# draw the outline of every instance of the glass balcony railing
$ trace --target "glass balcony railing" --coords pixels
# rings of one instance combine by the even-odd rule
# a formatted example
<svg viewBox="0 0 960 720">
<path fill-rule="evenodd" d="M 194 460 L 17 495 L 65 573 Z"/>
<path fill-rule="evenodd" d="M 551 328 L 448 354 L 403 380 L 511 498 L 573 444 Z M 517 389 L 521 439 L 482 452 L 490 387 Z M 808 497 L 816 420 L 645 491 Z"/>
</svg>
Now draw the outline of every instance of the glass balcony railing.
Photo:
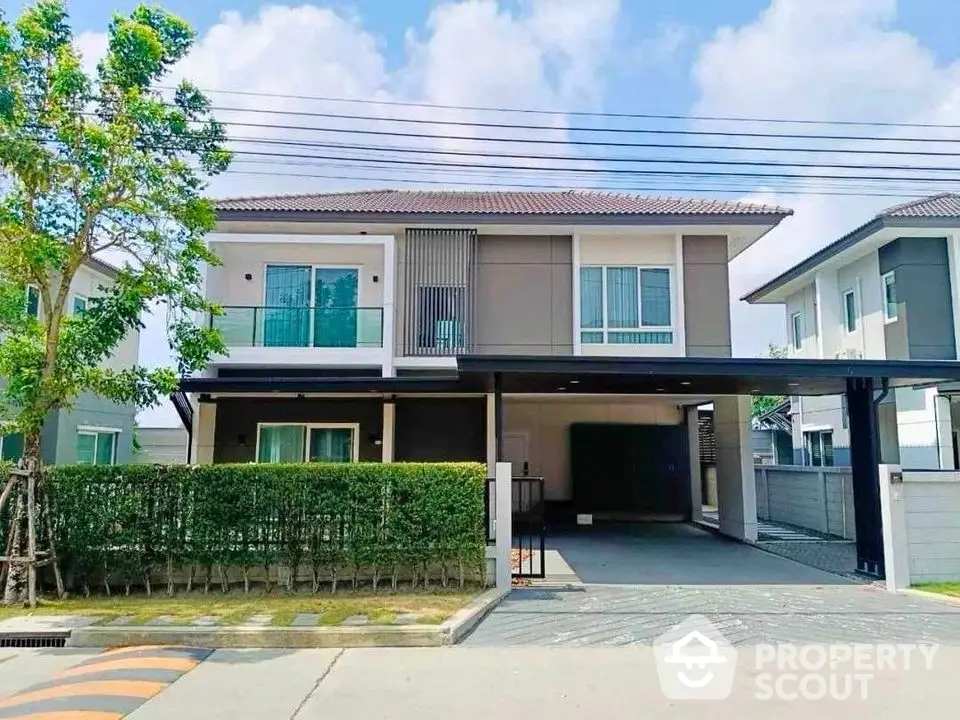
<svg viewBox="0 0 960 720">
<path fill-rule="evenodd" d="M 378 307 L 280 307 L 258 306 L 225 306 L 221 315 L 209 315 L 209 327 L 221 330 L 226 347 L 274 347 L 373 348 L 382 347 L 383 309 Z"/>
</svg>

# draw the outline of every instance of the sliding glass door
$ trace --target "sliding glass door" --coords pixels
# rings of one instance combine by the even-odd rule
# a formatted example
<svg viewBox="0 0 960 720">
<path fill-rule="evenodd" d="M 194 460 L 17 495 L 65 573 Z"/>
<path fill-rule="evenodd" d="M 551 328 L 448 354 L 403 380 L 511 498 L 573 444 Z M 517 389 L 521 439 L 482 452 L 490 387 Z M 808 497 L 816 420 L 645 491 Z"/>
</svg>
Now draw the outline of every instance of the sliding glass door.
<svg viewBox="0 0 960 720">
<path fill-rule="evenodd" d="M 262 463 L 339 462 L 351 462 L 357 460 L 358 450 L 357 425 L 320 424 L 260 424 L 258 431 L 257 462 Z"/>
<path fill-rule="evenodd" d="M 300 265 L 268 265 L 265 272 L 263 345 L 277 347 L 355 347 L 357 343 L 357 317 L 359 270 L 355 268 L 335 268 Z"/>
</svg>

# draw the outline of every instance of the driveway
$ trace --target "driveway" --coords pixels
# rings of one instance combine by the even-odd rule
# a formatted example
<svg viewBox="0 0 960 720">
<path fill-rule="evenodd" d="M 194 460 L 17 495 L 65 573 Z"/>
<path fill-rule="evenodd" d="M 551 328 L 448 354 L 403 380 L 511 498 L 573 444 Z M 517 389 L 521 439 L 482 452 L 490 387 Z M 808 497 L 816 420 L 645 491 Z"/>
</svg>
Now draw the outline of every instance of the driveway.
<svg viewBox="0 0 960 720">
<path fill-rule="evenodd" d="M 960 642 L 960 607 L 910 596 L 891 594 L 876 586 L 853 581 L 723 538 L 690 525 L 664 524 L 566 534 L 549 539 L 548 548 L 563 558 L 582 583 L 517 588 L 463 643 L 469 646 L 574 646 L 647 645 L 692 614 L 707 615 L 731 644 L 786 642 Z"/>
</svg>

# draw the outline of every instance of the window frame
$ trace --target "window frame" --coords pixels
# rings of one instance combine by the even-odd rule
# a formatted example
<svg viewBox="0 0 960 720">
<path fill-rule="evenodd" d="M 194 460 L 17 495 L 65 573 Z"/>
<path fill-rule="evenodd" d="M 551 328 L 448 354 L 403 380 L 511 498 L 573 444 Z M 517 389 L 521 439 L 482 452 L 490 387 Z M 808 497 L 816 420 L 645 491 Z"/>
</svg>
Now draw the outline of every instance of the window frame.
<svg viewBox="0 0 960 720">
<path fill-rule="evenodd" d="M 861 318 L 860 319 L 859 305 L 856 290 L 852 288 L 843 291 L 841 298 L 843 310 L 843 323 L 844 329 L 847 335 L 852 335 L 858 331 Z M 853 301 L 853 325 L 851 329 L 849 309 L 847 303 L 847 297 L 851 297 Z"/>
<path fill-rule="evenodd" d="M 804 449 L 805 459 L 809 461 L 804 466 L 813 467 L 835 467 L 835 456 L 834 431 L 833 427 L 824 427 L 818 428 L 803 429 L 802 432 L 804 439 Z M 816 436 L 821 462 L 818 464 L 814 462 L 813 443 L 814 436 Z M 825 435 L 830 435 L 830 446 L 829 463 L 823 462 L 826 457 L 824 438 Z"/>
<path fill-rule="evenodd" d="M 887 323 L 896 322 L 898 319 L 898 314 L 896 294 L 896 274 L 894 270 L 881 275 L 881 297 L 882 301 L 884 322 Z M 890 315 L 889 308 L 888 287 L 893 287 L 894 296 L 893 313 Z"/>
<path fill-rule="evenodd" d="M 27 283 L 25 288 L 24 307 L 25 312 L 28 316 L 38 320 L 40 319 L 42 307 L 42 299 L 39 287 L 32 283 Z M 37 307 L 36 314 L 31 314 L 29 309 L 30 303 L 30 294 L 32 290 L 36 294 L 37 302 Z"/>
<path fill-rule="evenodd" d="M 803 317 L 802 312 L 798 311 L 791 314 L 791 337 L 792 345 L 794 350 L 802 350 L 803 334 Z"/>
<path fill-rule="evenodd" d="M 642 346 L 648 345 L 666 347 L 676 344 L 676 326 L 677 308 L 675 274 L 674 266 L 667 265 L 641 264 L 599 264 L 591 263 L 578 265 L 577 272 L 578 330 L 577 340 L 581 345 L 598 346 L 638 345 L 638 343 L 615 343 L 609 340 L 610 334 L 670 334 L 671 339 L 669 343 L 661 342 L 639 343 Z M 608 269 L 635 269 L 637 273 L 637 315 L 639 326 L 634 328 L 611 327 L 609 323 L 607 281 Z M 658 270 L 667 271 L 669 310 L 669 325 L 643 325 L 643 312 L 641 270 Z M 586 269 L 601 269 L 601 326 L 592 328 L 583 326 L 583 309 L 582 272 Z M 600 342 L 584 341 L 584 335 L 599 334 L 603 337 Z"/>
<path fill-rule="evenodd" d="M 120 428 L 101 427 L 93 426 L 78 426 L 76 430 L 76 438 L 78 443 L 80 435 L 91 435 L 95 437 L 93 466 L 101 465 L 97 461 L 100 439 L 100 435 L 110 435 L 112 439 L 111 458 L 109 465 L 117 465 L 118 444 L 119 438 L 122 432 Z M 86 464 L 88 463 L 80 463 L 79 458 L 78 457 L 77 464 Z"/>
<path fill-rule="evenodd" d="M 76 304 L 78 300 L 82 301 L 84 306 L 82 312 L 86 312 L 90 299 L 88 296 L 77 293 L 74 293 L 70 305 L 70 315 L 75 316 L 79 314 L 76 307 Z"/>
<path fill-rule="evenodd" d="M 309 463 L 309 432 L 314 429 L 348 429 L 352 431 L 351 462 L 355 463 L 359 461 L 360 423 L 306 422 L 257 422 L 255 453 L 253 462 L 257 464 L 275 464 L 273 463 L 261 463 L 259 460 L 262 431 L 262 427 L 287 427 L 294 426 L 303 428 L 304 435 L 303 440 L 303 458 L 298 462 Z"/>
<path fill-rule="evenodd" d="M 3 449 L 6 439 L 18 435 L 20 436 L 20 455 L 16 458 L 6 458 L 5 461 L 11 462 L 15 462 L 21 458 L 23 453 L 23 447 L 24 441 L 22 432 L 16 431 L 17 432 L 0 433 L 0 462 L 4 462 L 3 453 Z"/>
</svg>

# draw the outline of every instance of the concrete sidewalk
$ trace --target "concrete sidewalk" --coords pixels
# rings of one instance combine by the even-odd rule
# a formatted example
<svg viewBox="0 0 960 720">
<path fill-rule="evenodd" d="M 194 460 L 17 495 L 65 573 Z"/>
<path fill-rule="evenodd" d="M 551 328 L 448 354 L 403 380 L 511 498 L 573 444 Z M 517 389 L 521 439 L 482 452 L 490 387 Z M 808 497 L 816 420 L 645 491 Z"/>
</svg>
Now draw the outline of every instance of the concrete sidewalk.
<svg viewBox="0 0 960 720">
<path fill-rule="evenodd" d="M 731 698 L 717 701 L 671 701 L 661 693 L 652 648 L 439 648 L 323 650 L 220 650 L 126 717 L 134 720 L 175 717 L 223 720 L 295 718 L 301 720 L 407 720 L 488 720 L 492 717 L 562 720 L 589 717 L 632 720 L 638 717 L 713 718 L 719 714 L 768 720 L 772 713 L 781 718 L 807 720 L 815 712 L 822 720 L 907 716 L 921 710 L 928 715 L 954 712 L 957 695 L 955 677 L 960 665 L 960 647 L 939 647 L 931 670 L 920 668 L 876 671 L 867 683 L 867 699 L 757 700 L 757 666 L 752 647 L 742 647 Z M 16 651 L 0 656 L 0 682 L 7 693 L 88 657 L 89 653 L 59 651 Z M 786 689 L 796 688 L 795 680 Z"/>
</svg>

